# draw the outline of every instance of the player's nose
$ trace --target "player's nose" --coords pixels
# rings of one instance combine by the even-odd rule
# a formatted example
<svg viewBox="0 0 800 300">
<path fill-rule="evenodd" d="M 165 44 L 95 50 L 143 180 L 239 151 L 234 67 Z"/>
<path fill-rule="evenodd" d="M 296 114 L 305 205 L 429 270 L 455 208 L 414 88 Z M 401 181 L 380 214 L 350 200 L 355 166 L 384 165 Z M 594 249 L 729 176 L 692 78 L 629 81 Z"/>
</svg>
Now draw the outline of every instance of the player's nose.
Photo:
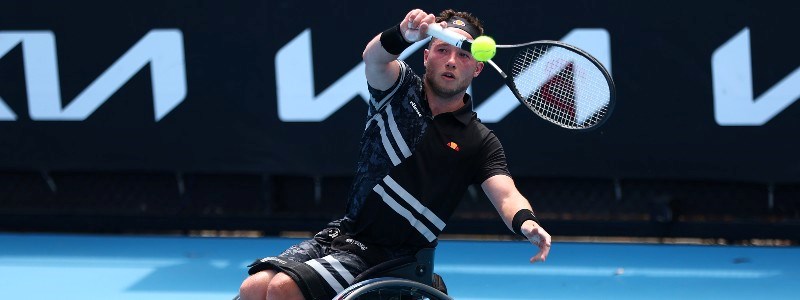
<svg viewBox="0 0 800 300">
<path fill-rule="evenodd" d="M 453 52 L 451 52 L 450 55 L 448 55 L 446 62 L 446 66 L 451 68 L 455 68 L 456 66 L 457 57 L 457 53 Z"/>
</svg>

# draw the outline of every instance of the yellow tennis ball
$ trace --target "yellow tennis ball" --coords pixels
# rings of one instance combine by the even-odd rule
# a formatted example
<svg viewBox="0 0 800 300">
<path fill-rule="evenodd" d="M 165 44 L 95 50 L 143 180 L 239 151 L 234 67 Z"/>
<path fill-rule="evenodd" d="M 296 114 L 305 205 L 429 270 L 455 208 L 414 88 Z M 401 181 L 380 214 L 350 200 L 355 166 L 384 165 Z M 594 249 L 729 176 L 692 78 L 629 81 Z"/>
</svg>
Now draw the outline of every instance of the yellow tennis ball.
<svg viewBox="0 0 800 300">
<path fill-rule="evenodd" d="M 491 38 L 487 36 L 480 36 L 472 42 L 471 53 L 477 61 L 484 62 L 489 60 L 495 56 L 496 50 L 496 45 L 495 41 Z"/>
</svg>

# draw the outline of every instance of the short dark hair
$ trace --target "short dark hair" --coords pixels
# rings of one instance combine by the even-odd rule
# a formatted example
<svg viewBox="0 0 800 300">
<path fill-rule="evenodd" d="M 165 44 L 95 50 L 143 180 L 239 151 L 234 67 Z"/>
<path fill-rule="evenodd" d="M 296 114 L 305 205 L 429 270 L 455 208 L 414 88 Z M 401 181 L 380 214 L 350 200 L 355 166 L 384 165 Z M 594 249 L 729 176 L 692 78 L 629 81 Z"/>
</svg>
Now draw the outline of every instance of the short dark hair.
<svg viewBox="0 0 800 300">
<path fill-rule="evenodd" d="M 479 19 L 468 12 L 458 12 L 452 9 L 447 9 L 442 11 L 436 19 L 435 22 L 439 23 L 443 21 L 446 21 L 452 17 L 458 17 L 464 19 L 479 30 L 480 35 L 484 35 L 484 30 L 482 22 Z M 472 38 L 478 38 L 476 36 Z"/>
<path fill-rule="evenodd" d="M 463 19 L 470 23 L 473 26 L 479 30 L 479 35 L 483 35 L 484 31 L 483 24 L 479 19 L 468 12 L 458 12 L 452 9 L 447 9 L 443 11 L 436 17 L 435 22 L 438 23 L 449 20 L 452 17 L 458 17 Z M 429 50 L 433 44 L 434 38 L 432 37 L 428 45 Z M 477 39 L 477 36 L 472 37 Z"/>
</svg>

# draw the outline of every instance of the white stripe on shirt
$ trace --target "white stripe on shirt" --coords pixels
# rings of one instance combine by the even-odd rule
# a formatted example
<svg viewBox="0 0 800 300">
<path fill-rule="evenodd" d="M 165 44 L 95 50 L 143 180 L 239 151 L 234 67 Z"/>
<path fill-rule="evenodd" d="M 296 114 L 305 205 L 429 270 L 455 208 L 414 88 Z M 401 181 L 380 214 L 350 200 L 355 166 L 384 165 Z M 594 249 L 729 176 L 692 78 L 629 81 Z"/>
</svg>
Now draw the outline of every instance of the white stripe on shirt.
<svg viewBox="0 0 800 300">
<path fill-rule="evenodd" d="M 430 242 L 436 239 L 436 235 L 435 235 L 421 222 L 413 216 L 413 214 L 398 203 L 389 195 L 388 195 L 381 185 L 377 185 L 372 189 L 379 195 L 380 195 L 384 202 L 397 212 L 399 214 L 409 221 L 410 224 L 416 229 Z"/>
<path fill-rule="evenodd" d="M 380 129 L 382 143 L 394 166 L 398 165 L 401 162 L 398 156 L 389 139 L 381 114 L 376 114 L 375 118 Z"/>
<path fill-rule="evenodd" d="M 386 110 L 387 112 L 387 116 L 389 127 L 391 131 L 395 141 L 400 149 L 404 157 L 407 158 L 411 156 L 411 152 L 399 130 L 396 122 L 390 105 Z"/>
<path fill-rule="evenodd" d="M 399 80 L 397 86 L 388 94 L 380 101 L 376 103 L 374 98 L 370 99 L 376 111 L 380 110 L 386 103 L 397 91 L 401 87 L 404 80 L 405 75 L 407 66 L 404 62 L 398 61 L 400 67 Z"/>
<path fill-rule="evenodd" d="M 390 188 L 398 195 L 410 205 L 418 212 L 424 216 L 441 231 L 445 227 L 445 223 L 437 216 L 403 188 L 395 181 L 391 177 L 387 175 L 383 180 L 387 185 Z"/>
</svg>

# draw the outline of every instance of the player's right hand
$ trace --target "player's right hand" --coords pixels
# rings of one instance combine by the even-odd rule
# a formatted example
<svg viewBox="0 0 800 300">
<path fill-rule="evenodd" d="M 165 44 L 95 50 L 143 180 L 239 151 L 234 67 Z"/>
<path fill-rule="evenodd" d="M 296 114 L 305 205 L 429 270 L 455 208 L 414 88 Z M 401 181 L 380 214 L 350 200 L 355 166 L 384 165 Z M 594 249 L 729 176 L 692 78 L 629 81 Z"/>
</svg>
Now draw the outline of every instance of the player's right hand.
<svg viewBox="0 0 800 300">
<path fill-rule="evenodd" d="M 436 18 L 433 14 L 429 14 L 420 9 L 414 9 L 408 13 L 400 24 L 400 29 L 403 36 L 408 42 L 416 42 L 428 36 L 427 33 L 428 24 L 434 23 Z"/>
</svg>

